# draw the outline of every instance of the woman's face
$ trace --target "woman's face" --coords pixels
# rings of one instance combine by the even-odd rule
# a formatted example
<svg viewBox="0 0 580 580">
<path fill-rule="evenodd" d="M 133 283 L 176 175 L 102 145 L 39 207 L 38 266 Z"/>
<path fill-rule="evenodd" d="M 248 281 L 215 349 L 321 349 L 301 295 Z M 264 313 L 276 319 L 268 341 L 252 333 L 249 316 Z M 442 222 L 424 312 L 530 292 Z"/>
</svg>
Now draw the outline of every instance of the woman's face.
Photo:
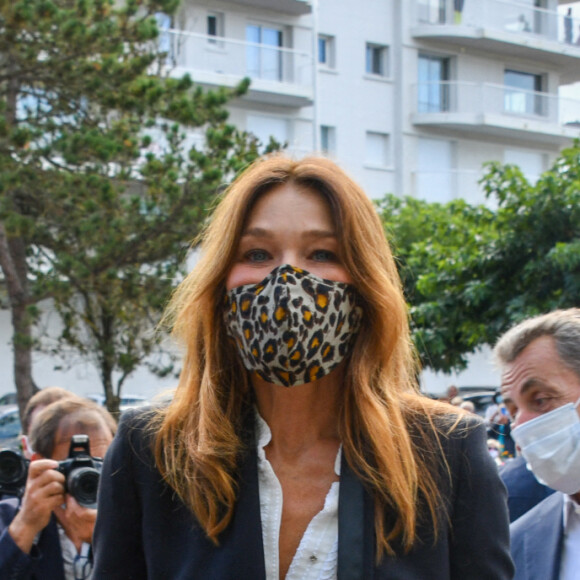
<svg viewBox="0 0 580 580">
<path fill-rule="evenodd" d="M 260 197 L 254 205 L 241 238 L 234 263 L 226 279 L 227 290 L 243 285 L 257 283 L 264 279 L 274 268 L 284 264 L 289 264 L 305 270 L 319 277 L 337 281 L 350 283 L 351 279 L 339 256 L 339 243 L 329 207 L 321 194 L 312 190 L 297 187 L 292 184 L 284 184 L 274 188 Z"/>
</svg>

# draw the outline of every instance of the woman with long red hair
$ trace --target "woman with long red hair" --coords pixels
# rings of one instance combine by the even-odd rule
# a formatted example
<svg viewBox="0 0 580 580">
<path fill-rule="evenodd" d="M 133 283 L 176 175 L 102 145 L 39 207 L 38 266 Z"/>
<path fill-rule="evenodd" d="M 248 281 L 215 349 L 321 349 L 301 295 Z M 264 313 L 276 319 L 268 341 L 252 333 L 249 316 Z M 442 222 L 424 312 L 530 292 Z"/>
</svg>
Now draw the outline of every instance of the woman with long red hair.
<svg viewBox="0 0 580 580">
<path fill-rule="evenodd" d="M 416 386 L 417 365 L 410 339 L 407 310 L 396 267 L 375 208 L 361 189 L 331 161 L 315 157 L 296 161 L 280 155 L 258 160 L 234 181 L 215 210 L 202 240 L 200 261 L 175 292 L 166 316 L 186 350 L 179 384 L 170 405 L 126 415 L 104 465 L 95 540 L 95 578 L 310 579 L 342 578 L 503 579 L 512 577 L 505 492 L 487 450 L 485 426 L 446 405 L 421 396 Z"/>
</svg>

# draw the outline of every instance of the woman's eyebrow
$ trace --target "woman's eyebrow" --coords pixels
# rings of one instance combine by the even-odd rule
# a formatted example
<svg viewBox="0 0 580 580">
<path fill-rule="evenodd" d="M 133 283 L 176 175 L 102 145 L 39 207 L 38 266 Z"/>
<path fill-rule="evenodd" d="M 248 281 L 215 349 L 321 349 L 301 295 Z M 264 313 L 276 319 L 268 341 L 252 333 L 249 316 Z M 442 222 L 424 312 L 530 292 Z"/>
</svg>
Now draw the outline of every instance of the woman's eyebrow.
<svg viewBox="0 0 580 580">
<path fill-rule="evenodd" d="M 306 238 L 337 238 L 336 234 L 333 230 L 319 229 L 313 229 L 311 230 L 307 230 L 301 233 L 301 237 Z M 274 231 L 259 227 L 253 227 L 246 230 L 242 233 L 242 238 L 250 237 L 263 238 L 274 237 Z"/>
<path fill-rule="evenodd" d="M 273 232 L 269 230 L 263 228 L 257 227 L 253 227 L 246 230 L 242 233 L 242 237 L 259 237 L 257 238 L 271 237 L 273 236 Z"/>
</svg>

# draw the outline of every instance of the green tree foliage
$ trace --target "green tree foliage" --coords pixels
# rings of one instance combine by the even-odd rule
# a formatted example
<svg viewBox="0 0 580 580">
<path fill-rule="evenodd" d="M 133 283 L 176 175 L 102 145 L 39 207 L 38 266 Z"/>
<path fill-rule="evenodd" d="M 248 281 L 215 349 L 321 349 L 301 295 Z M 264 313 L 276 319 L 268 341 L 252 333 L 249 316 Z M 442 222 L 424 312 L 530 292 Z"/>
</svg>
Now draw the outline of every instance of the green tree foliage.
<svg viewBox="0 0 580 580">
<path fill-rule="evenodd" d="M 110 408 L 115 410 L 123 381 L 157 350 L 160 337 L 152 331 L 177 277 L 191 241 L 199 233 L 213 200 L 224 182 L 258 155 L 255 140 L 229 126 L 224 104 L 247 90 L 248 80 L 233 90 L 204 91 L 187 76 L 173 79 L 162 51 L 155 15 L 161 12 L 171 15 L 178 3 L 174 0 L 0 0 L 0 261 L 8 292 L 14 329 L 15 378 L 21 409 L 36 388 L 32 375 L 31 350 L 35 346 L 61 354 L 73 351 L 96 363 Z M 55 344 L 35 343 L 33 325 L 38 316 L 38 303 L 49 297 L 62 320 L 62 332 Z"/>
<path fill-rule="evenodd" d="M 485 310 L 485 282 L 479 278 L 477 264 L 482 246 L 490 242 L 495 233 L 493 212 L 483 206 L 473 207 L 462 200 L 456 200 L 448 204 L 429 203 L 418 199 L 387 196 L 379 205 L 382 217 L 394 250 L 409 307 L 412 333 L 423 366 L 447 372 L 466 366 L 465 354 L 474 351 L 480 344 L 486 327 L 479 319 L 479 313 Z"/>
<path fill-rule="evenodd" d="M 492 345 L 507 328 L 527 317 L 554 309 L 580 305 L 580 146 L 564 150 L 550 170 L 543 174 L 535 186 L 529 183 L 517 167 L 495 163 L 488 164 L 482 184 L 493 208 L 472 206 L 459 199 L 444 205 L 409 198 L 400 199 L 390 195 L 379 202 L 379 209 L 387 232 L 393 244 L 410 310 L 413 335 L 423 366 L 439 371 L 461 370 L 467 363 L 466 356 L 485 344 Z"/>
<path fill-rule="evenodd" d="M 573 147 L 563 150 L 551 169 L 543 174 L 535 185 L 530 185 L 516 167 L 490 164 L 482 183 L 487 194 L 498 202 L 497 218 L 498 240 L 486 248 L 486 254 L 481 260 L 482 274 L 488 280 L 489 292 L 493 298 L 490 322 L 494 324 L 493 331 L 494 337 L 510 326 L 527 317 L 559 308 L 566 308 L 580 305 L 580 142 Z"/>
</svg>

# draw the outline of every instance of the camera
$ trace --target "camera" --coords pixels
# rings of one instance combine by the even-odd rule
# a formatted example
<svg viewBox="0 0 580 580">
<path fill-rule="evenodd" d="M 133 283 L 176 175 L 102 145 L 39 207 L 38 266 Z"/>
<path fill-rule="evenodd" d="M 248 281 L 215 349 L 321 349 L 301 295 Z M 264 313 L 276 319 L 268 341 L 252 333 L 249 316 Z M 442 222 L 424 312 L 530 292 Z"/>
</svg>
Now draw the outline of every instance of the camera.
<svg viewBox="0 0 580 580">
<path fill-rule="evenodd" d="M 68 458 L 59 462 L 57 470 L 65 476 L 65 492 L 70 494 L 81 506 L 89 508 L 96 508 L 98 487 L 103 460 L 90 456 L 89 436 L 85 435 L 73 435 L 71 440 Z M 22 496 L 27 478 L 29 461 L 16 452 L 9 450 L 1 450 L 0 455 L 0 493 L 9 495 Z"/>
<path fill-rule="evenodd" d="M 0 451 L 0 494 L 5 495 L 11 495 L 20 496 L 23 494 L 28 472 L 28 467 L 29 461 L 15 451 L 8 449 L 4 449 Z"/>
<path fill-rule="evenodd" d="M 97 504 L 97 495 L 98 487 L 102 465 L 102 459 L 95 458 L 90 455 L 89 437 L 86 435 L 73 435 L 71 440 L 68 458 L 60 462 L 57 470 L 66 477 L 65 491 L 74 497 L 81 507 L 96 508 Z"/>
</svg>

